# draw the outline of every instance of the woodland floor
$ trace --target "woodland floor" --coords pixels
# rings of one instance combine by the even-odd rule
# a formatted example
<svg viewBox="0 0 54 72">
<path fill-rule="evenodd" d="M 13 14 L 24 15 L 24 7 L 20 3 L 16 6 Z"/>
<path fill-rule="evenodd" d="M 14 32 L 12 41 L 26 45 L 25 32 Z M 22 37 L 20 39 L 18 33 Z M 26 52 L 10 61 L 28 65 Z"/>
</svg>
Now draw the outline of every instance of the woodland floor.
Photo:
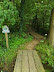
<svg viewBox="0 0 54 72">
<path fill-rule="evenodd" d="M 38 45 L 39 41 L 35 39 L 33 41 L 27 44 L 25 48 L 29 50 L 31 50 L 35 49 L 35 46 Z"/>
<path fill-rule="evenodd" d="M 44 37 L 34 31 L 31 27 L 27 26 L 29 34 L 33 36 L 34 38 L 34 40 L 29 43 L 25 44 L 25 48 L 29 50 L 31 50 L 35 49 L 35 46 L 39 44 L 41 40 L 44 40 Z"/>
<path fill-rule="evenodd" d="M 32 42 L 26 43 L 25 44 L 20 46 L 19 49 L 22 50 L 20 49 L 30 50 L 34 50 L 36 46 L 37 45 L 41 42 L 39 41 L 44 39 L 44 37 L 38 34 L 31 29 L 31 27 L 28 28 L 28 33 L 34 37 L 34 40 L 30 41 Z M 8 72 L 13 72 L 13 70 L 15 63 L 15 59 L 10 66 L 11 68 L 10 67 Z M 23 47 L 24 47 L 24 48 L 23 49 Z M 5 71 L 4 70 L 4 72 L 5 72 Z"/>
<path fill-rule="evenodd" d="M 29 34 L 31 35 L 35 38 L 30 42 L 23 45 L 21 45 L 19 49 L 22 50 L 22 49 L 27 50 L 35 50 L 36 44 L 37 46 L 40 42 L 40 41 L 44 39 L 44 37 L 31 30 L 31 29 L 30 27 Z M 17 59 L 17 61 L 18 61 L 18 60 Z M 16 64 L 17 64 L 17 63 L 16 62 Z M 16 65 L 15 66 L 16 68 Z M 15 70 L 16 70 L 16 69 L 15 68 Z"/>
<path fill-rule="evenodd" d="M 39 40 L 37 40 L 34 38 L 35 39 L 28 43 L 26 43 L 20 46 L 20 48 L 19 48 L 20 50 L 24 47 L 25 48 L 25 50 L 34 50 L 36 45 L 38 45 L 40 43 Z M 9 66 L 8 72 L 13 72 L 14 66 L 15 65 L 15 60 L 17 59 L 15 58 L 14 61 L 11 63 L 11 65 Z M 20 49 L 20 48 L 22 48 Z"/>
</svg>

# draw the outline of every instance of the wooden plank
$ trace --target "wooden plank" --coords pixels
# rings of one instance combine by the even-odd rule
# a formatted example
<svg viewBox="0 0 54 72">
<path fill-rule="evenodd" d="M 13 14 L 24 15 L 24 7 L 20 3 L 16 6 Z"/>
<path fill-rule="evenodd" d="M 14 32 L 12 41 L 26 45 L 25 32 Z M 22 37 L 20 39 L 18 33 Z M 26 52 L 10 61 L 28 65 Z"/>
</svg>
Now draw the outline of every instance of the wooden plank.
<svg viewBox="0 0 54 72">
<path fill-rule="evenodd" d="M 29 59 L 29 64 L 30 72 L 37 72 L 36 66 L 35 65 L 34 60 L 32 55 L 28 55 Z"/>
<path fill-rule="evenodd" d="M 22 55 L 23 50 L 18 50 L 18 55 Z"/>
<path fill-rule="evenodd" d="M 45 72 L 45 71 L 42 64 L 40 59 L 36 51 L 34 49 L 33 54 L 34 59 L 36 66 L 36 67 L 38 71 L 39 72 Z"/>
<path fill-rule="evenodd" d="M 33 31 L 31 32 L 30 32 L 32 36 L 33 36 L 37 39 L 42 38 L 40 39 L 44 39 L 44 37 L 37 33 Z"/>
<path fill-rule="evenodd" d="M 19 50 L 18 53 L 15 65 L 14 70 L 13 72 L 21 72 L 22 68 L 21 70 L 22 66 L 21 63 L 22 65 L 22 51 Z"/>
<path fill-rule="evenodd" d="M 34 50 L 28 50 L 28 56 L 31 56 L 33 51 Z"/>
<path fill-rule="evenodd" d="M 27 57 L 28 51 L 27 50 L 23 50 L 23 55 L 26 55 Z"/>
<path fill-rule="evenodd" d="M 23 53 L 27 53 L 25 54 L 27 55 L 23 54 L 22 66 L 22 72 L 29 72 L 29 65 L 28 60 L 27 51 L 24 50 Z"/>
<path fill-rule="evenodd" d="M 15 65 L 14 70 L 13 72 L 45 72 L 44 68 L 43 67 L 40 59 L 36 51 L 34 50 L 19 50 L 18 53 Z"/>
</svg>

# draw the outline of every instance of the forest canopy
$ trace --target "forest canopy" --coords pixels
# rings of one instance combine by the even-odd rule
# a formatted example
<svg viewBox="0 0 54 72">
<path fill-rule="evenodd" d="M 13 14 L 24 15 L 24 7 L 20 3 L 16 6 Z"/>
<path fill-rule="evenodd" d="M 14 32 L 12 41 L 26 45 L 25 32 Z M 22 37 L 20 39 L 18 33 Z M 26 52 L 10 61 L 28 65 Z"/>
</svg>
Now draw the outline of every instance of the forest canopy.
<svg viewBox="0 0 54 72">
<path fill-rule="evenodd" d="M 43 34 L 48 33 L 50 24 L 50 22 L 51 10 L 53 9 L 54 5 L 54 4 L 53 0 L 49 0 L 51 1 L 47 0 L 43 1 L 45 0 L 16 0 L 18 1 L 14 0 L 1 0 L 0 3 L 0 27 L 1 29 L 2 25 L 6 25 L 11 26 L 9 25 L 13 26 L 11 28 L 15 27 L 18 31 L 23 32 L 21 31 L 26 31 L 26 24 L 28 24 L 32 25 L 32 26 L 35 30 L 36 31 L 40 33 L 41 34 Z"/>
</svg>

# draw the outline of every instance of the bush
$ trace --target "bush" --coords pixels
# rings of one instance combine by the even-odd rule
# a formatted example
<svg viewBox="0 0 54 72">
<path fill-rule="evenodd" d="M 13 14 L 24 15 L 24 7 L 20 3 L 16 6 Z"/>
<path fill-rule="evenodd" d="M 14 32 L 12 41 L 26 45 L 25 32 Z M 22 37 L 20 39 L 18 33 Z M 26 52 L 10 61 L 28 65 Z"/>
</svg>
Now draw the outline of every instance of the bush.
<svg viewBox="0 0 54 72">
<path fill-rule="evenodd" d="M 47 43 L 40 43 L 36 48 L 36 49 L 40 54 L 41 59 L 43 64 L 47 64 L 54 68 L 54 50 L 52 46 Z"/>
<path fill-rule="evenodd" d="M 6 65 L 8 67 L 16 56 L 18 49 L 19 51 L 19 46 L 25 43 L 26 42 L 28 42 L 32 40 L 33 38 L 33 37 L 28 35 L 28 34 L 23 33 L 22 36 L 21 35 L 20 37 L 18 32 L 16 32 L 12 34 L 9 34 L 9 48 L 7 50 L 6 45 L 6 43 L 4 41 L 6 40 L 3 40 L 3 48 L 1 44 L 0 46 L 0 67 L 1 69 L 5 67 Z M 27 37 L 28 38 L 24 38 L 25 34 Z M 1 36 L 2 38 L 2 33 Z M 24 35 L 23 36 L 23 34 L 24 34 Z M 4 39 L 5 39 L 5 38 L 4 37 Z M 1 42 L 2 42 L 2 41 L 1 40 Z"/>
<path fill-rule="evenodd" d="M 2 1 L 4 2 L 0 2 L 0 27 L 1 29 L 2 25 L 8 25 L 8 26 L 16 24 L 17 21 L 19 23 L 20 18 L 19 17 L 19 13 L 16 7 L 17 6 L 14 6 L 12 2 L 6 1 Z"/>
<path fill-rule="evenodd" d="M 54 5 L 53 7 L 54 2 L 51 1 L 51 3 L 47 3 L 47 0 L 45 4 L 44 0 L 43 3 L 37 2 L 35 4 L 35 9 L 34 7 L 36 14 L 37 15 L 35 15 L 33 20 L 32 27 L 34 27 L 35 31 L 39 33 L 44 35 L 44 34 L 49 32 L 50 22 L 51 12 L 54 7 Z"/>
</svg>

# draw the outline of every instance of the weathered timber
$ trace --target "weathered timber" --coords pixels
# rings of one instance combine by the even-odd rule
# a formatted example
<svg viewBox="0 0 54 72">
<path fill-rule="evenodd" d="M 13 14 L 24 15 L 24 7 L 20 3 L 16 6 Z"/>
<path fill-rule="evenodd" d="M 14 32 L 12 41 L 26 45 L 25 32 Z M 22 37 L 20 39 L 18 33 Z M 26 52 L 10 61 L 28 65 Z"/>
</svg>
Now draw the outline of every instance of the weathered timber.
<svg viewBox="0 0 54 72">
<path fill-rule="evenodd" d="M 28 58 L 27 51 L 24 50 L 23 53 L 22 65 L 22 72 L 29 72 L 29 67 Z"/>
<path fill-rule="evenodd" d="M 40 35 L 39 34 L 34 32 L 33 30 L 32 32 L 30 32 L 31 35 L 37 39 L 44 39 L 44 37 Z"/>
<path fill-rule="evenodd" d="M 39 39 L 43 39 L 45 38 L 41 35 L 35 32 L 34 29 L 31 28 L 31 26 L 27 25 L 28 30 L 30 35 L 31 35 L 35 38 L 39 40 Z"/>
<path fill-rule="evenodd" d="M 45 72 L 45 71 L 42 64 L 40 59 L 36 51 L 34 50 L 19 50 L 18 53 L 15 65 L 14 70 L 13 72 Z"/>
<path fill-rule="evenodd" d="M 40 59 L 36 51 L 34 49 L 33 54 L 34 60 L 36 65 L 37 71 L 38 72 L 45 72 L 45 71 L 42 64 Z"/>
<path fill-rule="evenodd" d="M 29 64 L 29 69 L 30 71 L 28 72 L 37 72 L 37 70 L 35 64 L 32 53 L 32 51 L 31 51 L 29 52 L 28 52 Z"/>
<path fill-rule="evenodd" d="M 14 70 L 13 72 L 21 72 L 22 68 L 21 70 L 22 66 L 21 68 L 22 64 L 21 66 L 22 62 L 22 50 L 20 51 L 18 51 L 18 53 L 15 65 Z"/>
</svg>

